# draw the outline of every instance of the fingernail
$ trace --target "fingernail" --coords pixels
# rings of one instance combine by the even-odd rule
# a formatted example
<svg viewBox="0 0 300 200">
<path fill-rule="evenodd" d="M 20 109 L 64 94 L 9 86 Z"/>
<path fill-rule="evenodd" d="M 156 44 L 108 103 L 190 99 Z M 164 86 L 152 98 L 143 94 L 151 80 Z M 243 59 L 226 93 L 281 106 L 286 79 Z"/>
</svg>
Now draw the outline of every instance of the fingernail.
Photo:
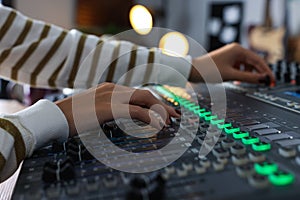
<svg viewBox="0 0 300 200">
<path fill-rule="evenodd" d="M 270 85 L 270 87 L 275 87 L 276 86 L 276 82 L 274 81 L 272 81 Z"/>
</svg>

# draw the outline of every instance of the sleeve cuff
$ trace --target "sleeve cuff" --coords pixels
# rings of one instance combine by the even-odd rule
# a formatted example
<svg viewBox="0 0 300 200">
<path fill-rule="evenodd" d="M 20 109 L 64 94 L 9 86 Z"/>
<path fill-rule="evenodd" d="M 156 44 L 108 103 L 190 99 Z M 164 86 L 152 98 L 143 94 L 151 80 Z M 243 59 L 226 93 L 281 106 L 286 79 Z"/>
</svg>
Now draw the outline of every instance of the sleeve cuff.
<svg viewBox="0 0 300 200">
<path fill-rule="evenodd" d="M 188 82 L 188 78 L 190 74 L 192 64 L 192 60 L 191 56 L 181 57 L 177 57 L 165 55 L 166 54 L 161 53 L 160 56 L 160 61 L 159 63 L 168 67 L 162 67 L 160 68 L 159 77 L 159 82 L 166 82 L 166 84 L 172 85 L 180 87 L 185 87 L 186 83 Z"/>
<path fill-rule="evenodd" d="M 69 130 L 68 123 L 63 113 L 56 104 L 50 101 L 46 100 L 41 100 L 33 105 L 23 110 L 12 115 L 6 115 L 5 117 L 14 121 L 22 134 L 26 148 L 27 154 L 31 155 L 34 150 L 39 148 L 47 144 L 53 140 L 66 141 L 69 135 Z M 26 141 L 31 140 L 33 141 Z"/>
</svg>

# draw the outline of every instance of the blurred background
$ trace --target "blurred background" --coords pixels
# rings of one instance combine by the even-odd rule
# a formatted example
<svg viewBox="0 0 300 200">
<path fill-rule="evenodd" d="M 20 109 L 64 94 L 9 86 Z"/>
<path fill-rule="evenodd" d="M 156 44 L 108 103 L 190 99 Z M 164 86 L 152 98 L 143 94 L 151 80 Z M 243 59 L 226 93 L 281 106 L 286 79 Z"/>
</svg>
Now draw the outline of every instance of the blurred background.
<svg viewBox="0 0 300 200">
<path fill-rule="evenodd" d="M 219 47 L 218 43 L 228 43 L 233 41 L 240 42 L 247 47 L 248 43 L 248 31 L 250 26 L 264 24 L 268 0 L 190 0 L 186 1 L 178 0 L 157 0 L 153 1 L 145 0 L 112 0 L 108 1 L 100 0 L 22 0 L 11 0 L 11 5 L 29 16 L 47 21 L 64 27 L 68 29 L 73 28 L 79 28 L 86 31 L 98 34 L 114 33 L 132 28 L 129 22 L 129 12 L 131 7 L 140 3 L 150 11 L 153 18 L 153 26 L 173 29 L 192 37 L 209 50 Z M 270 0 L 269 3 L 270 16 L 273 22 L 272 26 L 276 28 L 284 26 L 288 29 L 290 37 L 300 34 L 300 14 L 298 11 L 300 4 L 300 0 Z"/>
<path fill-rule="evenodd" d="M 178 0 L 157 0 L 153 1 L 141 0 L 53 0 L 2 0 L 3 4 L 13 7 L 31 17 L 55 24 L 68 29 L 76 28 L 84 32 L 99 35 L 112 35 L 135 27 L 137 36 L 151 33 L 151 27 L 162 27 L 171 29 L 187 35 L 197 41 L 208 51 L 210 51 L 232 42 L 237 42 L 248 48 L 258 53 L 268 61 L 266 62 L 273 63 L 283 59 L 296 61 L 300 62 L 300 13 L 297 8 L 300 8 L 300 0 L 190 0 L 186 1 Z M 161 42 L 157 45 L 162 48 L 168 46 L 168 37 L 177 38 L 183 45 L 178 53 L 184 55 L 194 51 L 189 50 L 188 42 L 186 43 L 184 36 L 176 32 L 173 35 L 161 36 Z M 8 98 L 5 88 L 7 83 L 2 82 L 1 91 L 1 98 Z M 131 38 L 133 42 L 140 44 L 140 41 L 135 41 L 137 37 Z M 147 46 L 147 41 L 143 41 L 141 45 Z"/>
</svg>

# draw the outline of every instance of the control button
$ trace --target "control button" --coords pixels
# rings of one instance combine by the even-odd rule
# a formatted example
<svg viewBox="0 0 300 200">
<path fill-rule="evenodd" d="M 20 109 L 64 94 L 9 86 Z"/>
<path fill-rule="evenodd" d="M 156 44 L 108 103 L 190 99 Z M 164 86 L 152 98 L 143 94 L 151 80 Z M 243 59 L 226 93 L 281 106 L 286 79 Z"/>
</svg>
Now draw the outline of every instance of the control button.
<svg viewBox="0 0 300 200">
<path fill-rule="evenodd" d="M 200 107 L 199 106 L 194 104 L 195 103 L 189 103 L 188 105 L 187 103 L 185 107 L 189 110 L 191 111 L 198 110 L 199 110 Z"/>
<path fill-rule="evenodd" d="M 264 175 L 269 175 L 277 171 L 278 170 L 278 166 L 276 164 L 266 161 L 265 162 L 259 163 L 255 163 L 254 166 L 255 171 L 259 174 Z"/>
<path fill-rule="evenodd" d="M 286 83 L 290 83 L 291 81 L 291 70 L 289 66 L 288 67 L 287 65 L 286 70 L 284 74 L 284 82 Z"/>
<path fill-rule="evenodd" d="M 300 139 L 288 139 L 290 140 L 285 140 L 277 141 L 276 143 L 283 147 L 289 146 L 300 145 Z"/>
<path fill-rule="evenodd" d="M 249 161 L 248 157 L 245 155 L 235 155 L 233 156 L 232 157 L 232 161 L 234 165 L 238 166 L 247 164 Z"/>
<path fill-rule="evenodd" d="M 188 175 L 188 170 L 184 169 L 180 167 L 181 168 L 177 168 L 176 171 L 178 177 L 184 177 Z"/>
<path fill-rule="evenodd" d="M 233 133 L 241 131 L 240 130 L 240 128 L 236 127 L 225 127 L 224 129 L 225 133 L 229 134 L 233 134 Z"/>
<path fill-rule="evenodd" d="M 247 126 L 244 127 L 250 131 L 252 131 L 260 129 L 264 129 L 269 128 L 269 126 L 265 124 L 259 124 L 255 125 Z"/>
<path fill-rule="evenodd" d="M 255 131 L 255 133 L 257 133 L 259 135 L 276 134 L 281 132 L 280 131 L 276 129 L 270 128 L 272 129 L 264 129 Z"/>
<path fill-rule="evenodd" d="M 280 140 L 285 139 L 290 139 L 293 137 L 285 133 L 281 133 L 281 134 L 268 135 L 263 138 L 265 138 L 269 140 L 270 141 Z"/>
<path fill-rule="evenodd" d="M 289 107 L 292 107 L 297 103 L 295 102 L 290 101 L 285 104 Z"/>
<path fill-rule="evenodd" d="M 205 157 L 204 157 L 200 158 L 200 159 L 199 163 L 203 166 L 207 168 L 209 168 L 211 166 L 211 162 Z"/>
<path fill-rule="evenodd" d="M 249 136 L 249 132 L 240 131 L 238 132 L 233 133 L 234 140 L 235 139 L 241 139 L 245 137 L 248 137 Z"/>
<path fill-rule="evenodd" d="M 214 146 L 213 148 L 222 148 L 221 143 L 219 142 L 217 142 Z"/>
<path fill-rule="evenodd" d="M 65 181 L 72 180 L 75 178 L 75 169 L 73 163 L 69 160 L 67 158 L 67 160 L 61 163 L 57 170 L 59 173 L 60 179 Z"/>
<path fill-rule="evenodd" d="M 198 127 L 196 127 L 192 125 L 184 127 L 188 130 L 189 130 L 189 134 L 192 136 L 196 134 L 195 132 L 197 128 Z M 164 129 L 163 132 L 165 132 Z"/>
<path fill-rule="evenodd" d="M 224 164 L 222 162 L 218 161 L 213 161 L 213 164 L 212 164 L 215 171 L 220 171 L 224 170 Z"/>
<path fill-rule="evenodd" d="M 102 130 L 103 130 L 105 134 L 110 135 L 108 136 L 112 137 L 112 133 L 116 131 L 117 129 L 118 131 L 118 127 L 116 123 L 111 122 L 111 124 L 109 121 L 108 123 L 104 123 L 102 126 Z"/>
<path fill-rule="evenodd" d="M 165 172 L 162 172 L 162 176 L 164 180 L 169 180 L 170 179 L 170 175 Z"/>
<path fill-rule="evenodd" d="M 274 96 L 270 97 L 271 102 L 272 101 L 274 101 L 278 100 L 278 97 L 272 97 Z"/>
<path fill-rule="evenodd" d="M 78 145 L 82 144 L 79 142 L 81 141 L 76 140 L 78 139 L 72 138 L 68 140 L 66 145 L 67 149 L 71 149 L 75 151 L 78 150 Z"/>
<path fill-rule="evenodd" d="M 254 152 L 251 152 L 248 154 L 249 158 L 252 162 L 262 162 L 266 160 L 266 156 L 263 154 L 262 153 L 253 151 Z"/>
<path fill-rule="evenodd" d="M 297 65 L 296 76 L 295 80 L 296 78 L 296 85 L 299 86 L 300 84 L 300 69 L 297 63 L 296 67 Z"/>
<path fill-rule="evenodd" d="M 71 149 L 69 149 L 67 150 L 67 154 L 72 160 L 72 161 L 76 163 L 76 162 L 81 161 L 81 154 L 78 152 Z"/>
<path fill-rule="evenodd" d="M 296 156 L 296 149 L 293 147 L 280 147 L 278 150 L 279 154 L 284 157 L 286 158 L 290 158 Z"/>
<path fill-rule="evenodd" d="M 246 120 L 236 123 L 239 124 L 241 126 L 246 126 L 260 124 L 260 122 L 256 120 Z"/>
<path fill-rule="evenodd" d="M 218 158 L 219 157 L 229 157 L 230 155 L 229 151 L 223 148 L 214 148 L 212 152 L 214 156 Z"/>
<path fill-rule="evenodd" d="M 99 180 L 96 180 L 100 178 L 99 177 L 97 178 L 95 178 L 87 180 L 87 184 L 86 182 L 85 186 L 87 190 L 87 191 L 91 192 L 99 190 Z"/>
<path fill-rule="evenodd" d="M 272 98 L 274 96 L 270 95 L 266 95 L 265 98 L 268 99 Z"/>
<path fill-rule="evenodd" d="M 256 96 L 263 97 L 264 97 L 264 94 L 260 93 L 255 93 L 258 95 Z"/>
<path fill-rule="evenodd" d="M 54 182 L 57 180 L 56 172 L 57 170 L 57 164 L 54 162 L 46 162 L 44 165 L 43 169 L 42 180 L 49 183 Z"/>
<path fill-rule="evenodd" d="M 217 115 L 206 115 L 205 117 L 204 115 L 204 120 L 207 121 L 211 121 L 213 119 L 217 119 Z"/>
<path fill-rule="evenodd" d="M 196 138 L 197 142 L 201 145 L 202 145 L 205 139 L 205 135 L 197 135 Z"/>
<path fill-rule="evenodd" d="M 239 176 L 243 178 L 248 177 L 251 175 L 253 175 L 255 171 L 252 163 L 248 163 L 248 164 L 241 165 L 236 167 L 236 171 Z"/>
<path fill-rule="evenodd" d="M 193 112 L 195 112 L 195 113 L 201 110 L 202 109 L 199 105 L 195 105 L 193 108 Z"/>
<path fill-rule="evenodd" d="M 179 125 L 186 127 L 190 126 L 191 124 L 187 121 L 181 121 L 183 122 Z"/>
<path fill-rule="evenodd" d="M 270 99 L 271 95 L 265 94 L 262 96 L 266 99 Z"/>
<path fill-rule="evenodd" d="M 202 125 L 207 124 L 204 120 L 200 119 L 199 121 L 199 125 Z"/>
<path fill-rule="evenodd" d="M 205 139 L 202 144 L 205 144 L 203 145 L 210 147 L 208 148 L 212 148 L 213 144 L 213 138 L 205 137 Z"/>
<path fill-rule="evenodd" d="M 71 158 L 73 162 L 76 162 L 84 160 L 90 160 L 94 159 L 94 158 L 85 147 L 85 146 L 81 144 L 77 145 L 71 144 L 71 142 L 68 146 L 67 155 Z"/>
<path fill-rule="evenodd" d="M 66 149 L 65 143 L 61 143 L 55 140 L 56 141 L 53 141 L 52 145 L 52 149 L 53 153 L 57 153 L 65 151 Z"/>
<path fill-rule="evenodd" d="M 258 143 L 260 141 L 258 137 L 253 136 L 250 136 L 242 138 L 242 140 L 243 144 L 248 145 L 255 144 L 253 143 Z"/>
<path fill-rule="evenodd" d="M 56 199 L 60 197 L 62 192 L 62 187 L 61 187 L 57 185 L 51 184 L 50 187 L 46 188 L 46 196 L 50 199 Z"/>
<path fill-rule="evenodd" d="M 200 164 L 196 164 L 194 167 L 197 174 L 204 174 L 206 172 L 207 168 Z"/>
<path fill-rule="evenodd" d="M 225 165 L 228 163 L 228 158 L 226 157 L 218 157 L 217 160 Z"/>
<path fill-rule="evenodd" d="M 271 79 L 269 75 L 267 75 L 263 78 L 259 79 L 259 83 L 262 84 L 266 85 L 264 86 L 269 86 L 271 82 Z"/>
<path fill-rule="evenodd" d="M 167 166 L 169 167 L 165 167 L 164 169 L 167 174 L 171 174 L 175 173 L 175 167 L 173 166 Z"/>
<path fill-rule="evenodd" d="M 161 174 L 150 174 L 150 176 L 141 177 L 137 177 L 133 178 L 130 182 L 130 186 L 131 186 L 127 194 L 126 195 L 126 199 L 163 199 L 164 193 L 164 187 L 165 181 L 162 176 Z"/>
<path fill-rule="evenodd" d="M 193 115 L 189 117 L 188 120 L 189 122 L 193 123 L 194 122 L 198 122 L 199 121 L 199 117 L 194 115 Z"/>
<path fill-rule="evenodd" d="M 300 166 L 300 156 L 297 156 L 295 159 L 296 163 Z"/>
<path fill-rule="evenodd" d="M 172 123 L 177 126 L 179 126 L 181 122 L 181 118 L 175 118 L 171 117 Z"/>
<path fill-rule="evenodd" d="M 227 128 L 232 126 L 232 124 L 230 123 L 219 123 L 221 124 L 217 124 L 217 126 L 220 130 L 221 129 Z"/>
<path fill-rule="evenodd" d="M 206 136 L 209 137 L 219 136 L 221 133 L 222 132 L 218 129 L 214 128 L 209 128 L 207 131 L 207 132 Z"/>
<path fill-rule="evenodd" d="M 66 187 L 67 194 L 72 196 L 73 195 L 78 195 L 80 192 L 80 187 L 76 182 L 72 181 L 68 183 Z"/>
<path fill-rule="evenodd" d="M 188 171 L 192 170 L 193 168 L 193 163 L 189 163 L 183 162 L 182 164 L 182 168 Z"/>
<path fill-rule="evenodd" d="M 226 139 L 228 137 L 224 134 L 222 133 L 218 136 L 214 136 L 213 139 L 215 142 L 220 142 Z"/>
<path fill-rule="evenodd" d="M 81 156 L 83 160 L 91 160 L 95 159 L 93 155 L 85 148 L 81 150 Z"/>
<path fill-rule="evenodd" d="M 42 177 L 43 181 L 50 183 L 53 182 L 60 181 L 62 180 L 67 181 L 71 180 L 75 178 L 75 170 L 72 161 L 69 159 L 65 159 L 67 160 L 60 160 L 57 162 L 47 162 L 44 164 Z"/>
<path fill-rule="evenodd" d="M 261 93 L 257 92 L 252 93 L 256 96 L 260 96 L 258 95 Z"/>
<path fill-rule="evenodd" d="M 204 132 L 207 131 L 208 128 L 210 127 L 209 124 L 204 124 L 200 125 L 199 129 L 200 127 L 200 131 Z"/>
<path fill-rule="evenodd" d="M 276 172 L 268 176 L 270 183 L 276 186 L 283 186 L 292 184 L 294 182 L 295 178 L 293 174 L 282 171 L 276 171 Z"/>
<path fill-rule="evenodd" d="M 195 104 L 194 102 L 190 102 L 189 106 L 188 104 L 187 107 L 190 111 L 194 111 L 195 109 L 199 110 L 200 108 L 200 106 Z"/>
<path fill-rule="evenodd" d="M 249 184 L 254 187 L 257 188 L 261 189 L 264 188 L 268 187 L 269 185 L 269 181 L 267 177 L 262 175 L 256 174 L 252 174 L 254 175 L 251 175 L 248 179 Z"/>
<path fill-rule="evenodd" d="M 229 148 L 235 144 L 235 141 L 234 140 L 230 138 L 227 138 L 225 139 L 221 142 L 224 149 L 225 148 Z"/>
<path fill-rule="evenodd" d="M 295 104 L 294 107 L 296 109 L 300 109 L 300 104 Z"/>
<path fill-rule="evenodd" d="M 116 187 L 118 182 L 117 178 L 111 174 L 108 174 L 103 180 L 104 185 L 108 188 Z"/>
<path fill-rule="evenodd" d="M 252 149 L 255 151 L 267 151 L 271 149 L 271 144 L 264 142 L 260 142 L 252 144 Z"/>
<path fill-rule="evenodd" d="M 246 148 L 242 145 L 240 144 L 236 144 L 230 147 L 230 149 L 231 153 L 236 155 L 240 155 L 245 153 L 246 152 Z"/>
<path fill-rule="evenodd" d="M 212 119 L 210 123 L 213 125 L 222 124 L 224 124 L 225 120 L 223 119 Z"/>
<path fill-rule="evenodd" d="M 148 183 L 145 179 L 145 177 L 141 176 L 137 176 L 133 178 L 130 180 L 130 185 L 135 188 L 142 189 L 140 188 L 144 188 L 146 187 Z"/>
<path fill-rule="evenodd" d="M 282 70 L 282 66 L 281 66 L 283 61 L 279 60 L 277 63 L 277 67 L 275 75 L 276 75 L 276 80 L 281 81 L 281 78 L 282 74 L 281 76 Z"/>
<path fill-rule="evenodd" d="M 205 111 L 207 112 L 201 112 L 197 114 L 201 117 L 206 117 L 204 116 L 209 115 L 213 114 L 209 111 Z"/>
<path fill-rule="evenodd" d="M 206 109 L 202 108 L 198 108 L 200 109 L 195 109 L 194 112 L 196 114 L 199 116 L 200 116 L 200 113 L 206 112 Z"/>
</svg>

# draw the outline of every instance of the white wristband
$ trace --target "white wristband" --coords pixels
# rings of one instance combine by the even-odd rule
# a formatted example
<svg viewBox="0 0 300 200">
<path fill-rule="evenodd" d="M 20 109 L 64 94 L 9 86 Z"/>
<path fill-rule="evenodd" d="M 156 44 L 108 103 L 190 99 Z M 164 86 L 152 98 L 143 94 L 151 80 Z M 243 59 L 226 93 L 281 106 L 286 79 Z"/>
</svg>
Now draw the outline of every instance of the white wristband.
<svg viewBox="0 0 300 200">
<path fill-rule="evenodd" d="M 50 101 L 46 100 L 41 100 L 33 105 L 21 111 L 11 115 L 5 115 L 4 118 L 11 119 L 19 129 L 23 137 L 26 148 L 27 153 L 31 154 L 33 150 L 37 149 L 47 144 L 53 140 L 66 141 L 69 135 L 69 128 L 68 123 L 63 113 L 58 106 L 54 103 Z M 27 140 L 34 140 L 32 141 L 25 141 Z M 30 137 L 28 134 L 29 131 Z"/>
</svg>

